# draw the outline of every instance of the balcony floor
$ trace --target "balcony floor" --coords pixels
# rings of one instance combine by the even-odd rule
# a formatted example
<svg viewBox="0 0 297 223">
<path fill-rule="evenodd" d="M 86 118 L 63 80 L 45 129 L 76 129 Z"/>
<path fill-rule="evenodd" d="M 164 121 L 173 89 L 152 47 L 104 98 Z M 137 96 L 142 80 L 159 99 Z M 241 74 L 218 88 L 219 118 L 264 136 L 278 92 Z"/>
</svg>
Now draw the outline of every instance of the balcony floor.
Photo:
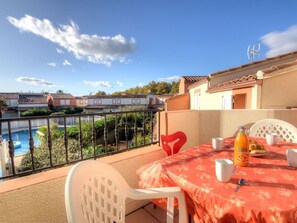
<svg viewBox="0 0 297 223">
<path fill-rule="evenodd" d="M 145 223 L 165 223 L 166 221 L 166 211 L 158 207 L 158 205 L 154 210 L 154 206 L 153 203 L 151 203 L 141 208 L 134 212 L 133 212 L 126 216 L 126 223 L 140 223 L 138 222 Z M 178 223 L 178 213 L 174 218 L 174 223 Z M 141 218 L 141 222 L 140 220 Z"/>
</svg>

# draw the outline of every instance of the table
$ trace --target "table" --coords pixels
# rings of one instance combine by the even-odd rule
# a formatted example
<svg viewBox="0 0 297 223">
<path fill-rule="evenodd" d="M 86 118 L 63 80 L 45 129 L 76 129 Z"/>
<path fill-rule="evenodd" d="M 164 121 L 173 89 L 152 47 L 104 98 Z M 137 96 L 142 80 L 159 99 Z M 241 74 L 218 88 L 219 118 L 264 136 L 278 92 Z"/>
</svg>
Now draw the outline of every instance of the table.
<svg viewBox="0 0 297 223">
<path fill-rule="evenodd" d="M 171 186 L 180 186 L 186 193 L 186 199 L 188 210 L 193 216 L 195 223 L 210 223 L 215 222 L 219 223 L 248 222 L 297 223 L 297 169 L 289 166 L 286 159 L 286 148 L 297 148 L 297 144 L 286 142 L 279 142 L 274 146 L 268 146 L 264 139 L 254 139 L 259 143 L 263 144 L 270 153 L 262 157 L 250 157 L 250 163 L 249 167 L 237 167 L 237 171 L 230 181 L 226 183 L 219 182 L 216 178 L 215 171 L 215 159 L 220 158 L 227 158 L 233 160 L 233 146 L 234 138 L 227 138 L 225 141 L 228 148 L 224 148 L 222 151 L 214 152 L 210 143 L 198 146 L 168 157 L 162 159 L 141 167 L 137 171 L 140 188 Z M 246 185 L 240 187 L 239 192 L 234 192 L 239 178 L 243 178 L 247 181 Z M 162 199 L 152 201 L 163 208 L 166 208 L 166 200 Z"/>
</svg>

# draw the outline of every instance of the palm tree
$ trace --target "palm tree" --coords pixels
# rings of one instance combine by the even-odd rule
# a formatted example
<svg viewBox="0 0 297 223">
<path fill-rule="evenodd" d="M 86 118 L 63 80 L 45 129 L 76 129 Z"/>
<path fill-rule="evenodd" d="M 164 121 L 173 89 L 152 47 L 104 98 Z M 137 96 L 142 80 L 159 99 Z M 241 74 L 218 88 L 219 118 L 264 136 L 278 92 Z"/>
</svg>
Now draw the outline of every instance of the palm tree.
<svg viewBox="0 0 297 223">
<path fill-rule="evenodd" d="M 8 108 L 6 107 L 8 107 L 6 103 L 6 99 L 4 97 L 0 96 L 0 120 L 2 117 L 2 112 Z M 2 122 L 0 122 L 0 136 L 2 136 Z"/>
</svg>

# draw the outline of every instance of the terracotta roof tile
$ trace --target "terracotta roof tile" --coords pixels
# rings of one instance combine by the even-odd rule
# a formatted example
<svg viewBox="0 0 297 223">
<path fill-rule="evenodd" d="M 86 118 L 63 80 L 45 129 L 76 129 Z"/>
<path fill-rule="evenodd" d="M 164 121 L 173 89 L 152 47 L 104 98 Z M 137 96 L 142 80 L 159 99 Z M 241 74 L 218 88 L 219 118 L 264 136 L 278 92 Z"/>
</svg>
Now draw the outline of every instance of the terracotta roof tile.
<svg viewBox="0 0 297 223">
<path fill-rule="evenodd" d="M 61 94 L 51 93 L 50 95 L 55 99 L 59 99 L 57 98 L 62 99 L 71 99 L 75 97 L 70 94 L 65 93 Z"/>
<path fill-rule="evenodd" d="M 214 76 L 219 74 L 224 73 L 231 71 L 237 70 L 242 68 L 245 67 L 253 66 L 253 65 L 262 63 L 273 60 L 277 59 L 281 59 L 281 58 L 293 56 L 297 54 L 297 51 L 293 51 L 295 52 L 286 53 L 288 54 L 279 55 L 274 57 L 266 58 L 262 60 L 257 61 L 247 64 L 246 64 L 231 68 L 216 72 L 209 74 L 209 76 Z"/>
<path fill-rule="evenodd" d="M 181 76 L 184 80 L 185 78 L 185 81 L 192 82 L 196 82 L 204 79 L 208 76 Z"/>
<path fill-rule="evenodd" d="M 0 93 L 0 96 L 4 97 L 6 99 L 19 99 L 19 94 L 17 93 Z"/>
<path fill-rule="evenodd" d="M 229 89 L 234 87 L 239 86 L 243 87 L 244 85 L 245 84 L 253 82 L 257 80 L 257 75 L 255 74 L 250 74 L 239 78 L 234 79 L 224 82 L 218 84 L 210 87 L 208 90 L 208 91 L 213 92 L 211 91 L 216 91 L 220 89 L 224 89 L 229 88 Z"/>
</svg>

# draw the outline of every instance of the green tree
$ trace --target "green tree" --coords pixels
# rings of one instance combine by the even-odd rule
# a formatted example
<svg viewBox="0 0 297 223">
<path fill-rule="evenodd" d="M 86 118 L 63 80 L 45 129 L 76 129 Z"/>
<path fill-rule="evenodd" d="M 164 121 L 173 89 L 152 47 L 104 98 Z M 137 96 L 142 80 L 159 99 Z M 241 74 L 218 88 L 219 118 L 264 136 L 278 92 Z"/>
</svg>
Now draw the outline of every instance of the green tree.
<svg viewBox="0 0 297 223">
<path fill-rule="evenodd" d="M 171 86 L 172 84 L 171 91 L 168 93 L 175 94 L 179 93 L 179 82 L 172 82 Z"/>
<path fill-rule="evenodd" d="M 62 90 L 57 90 L 56 93 L 59 94 L 64 94 L 64 91 Z"/>
<path fill-rule="evenodd" d="M 170 93 L 171 88 L 171 84 L 166 82 L 159 82 L 156 87 L 156 94 L 160 95 L 164 94 L 168 94 L 169 91 Z"/>
<path fill-rule="evenodd" d="M 97 96 L 102 96 L 107 95 L 106 92 L 102 91 L 98 91 L 94 94 Z"/>
</svg>

